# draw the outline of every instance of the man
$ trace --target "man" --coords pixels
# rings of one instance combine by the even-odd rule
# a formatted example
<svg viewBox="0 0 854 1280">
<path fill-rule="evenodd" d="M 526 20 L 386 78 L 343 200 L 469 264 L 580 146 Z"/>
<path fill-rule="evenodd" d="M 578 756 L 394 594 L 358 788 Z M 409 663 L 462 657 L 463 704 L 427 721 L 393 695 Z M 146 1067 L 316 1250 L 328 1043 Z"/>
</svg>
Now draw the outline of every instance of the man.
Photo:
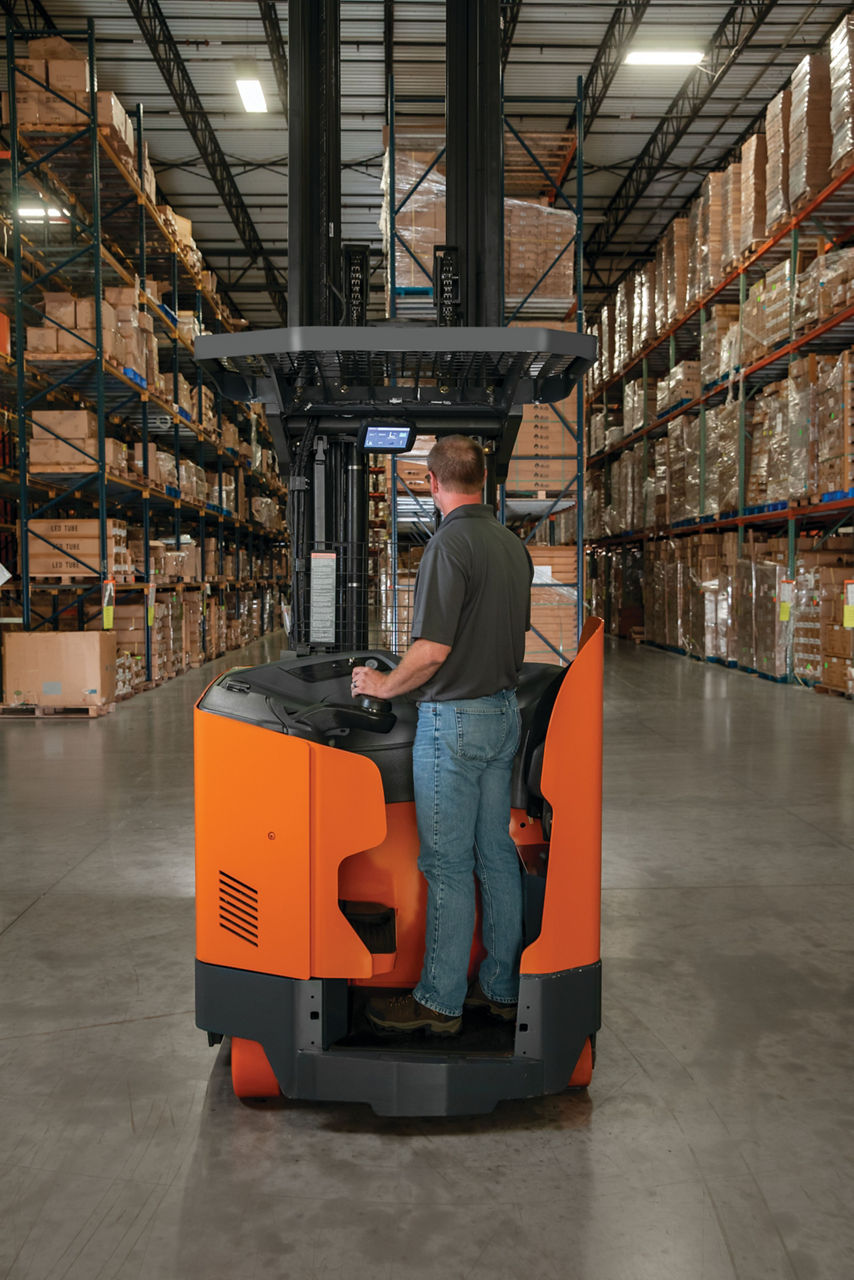
<svg viewBox="0 0 854 1280">
<path fill-rule="evenodd" d="M 497 522 L 490 507 L 483 505 L 484 455 L 478 442 L 460 435 L 440 439 L 427 458 L 432 497 L 444 519 L 425 550 L 416 581 L 411 645 L 394 671 L 383 673 L 361 666 L 353 670 L 353 692 L 388 699 L 418 689 L 419 716 L 413 750 L 414 793 L 420 845 L 419 867 L 428 886 L 425 950 L 421 979 L 412 993 L 369 1002 L 368 1019 L 380 1031 L 421 1031 L 450 1036 L 460 1031 L 463 1005 L 486 1008 L 505 1022 L 516 1019 L 522 928 L 522 890 L 517 854 L 509 834 L 511 769 L 520 734 L 515 691 L 530 623 L 531 558 L 521 540 Z M 487 952 L 476 981 L 467 993 L 467 974 L 475 920 L 474 872 L 481 888 L 483 942 Z"/>
</svg>

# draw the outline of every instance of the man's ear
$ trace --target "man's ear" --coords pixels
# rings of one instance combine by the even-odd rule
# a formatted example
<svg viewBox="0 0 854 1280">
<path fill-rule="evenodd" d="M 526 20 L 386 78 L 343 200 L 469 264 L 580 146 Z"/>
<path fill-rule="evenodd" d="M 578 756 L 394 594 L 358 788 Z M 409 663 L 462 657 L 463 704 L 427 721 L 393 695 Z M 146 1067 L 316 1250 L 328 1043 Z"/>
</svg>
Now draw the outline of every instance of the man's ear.
<svg viewBox="0 0 854 1280">
<path fill-rule="evenodd" d="M 435 475 L 432 471 L 428 471 L 428 477 L 430 482 L 431 494 L 434 498 L 438 491 L 438 484 Z"/>
</svg>

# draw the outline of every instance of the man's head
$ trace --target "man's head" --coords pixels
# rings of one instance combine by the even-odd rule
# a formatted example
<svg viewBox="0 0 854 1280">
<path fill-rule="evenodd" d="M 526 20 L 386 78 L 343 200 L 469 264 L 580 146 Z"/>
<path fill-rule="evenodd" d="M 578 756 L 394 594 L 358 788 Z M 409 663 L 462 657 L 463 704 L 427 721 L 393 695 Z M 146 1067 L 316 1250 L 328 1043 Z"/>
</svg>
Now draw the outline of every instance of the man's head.
<svg viewBox="0 0 854 1280">
<path fill-rule="evenodd" d="M 483 449 L 475 439 L 461 435 L 441 437 L 429 452 L 426 463 L 431 477 L 431 488 L 436 505 L 446 515 L 445 503 L 449 510 L 458 505 L 480 502 L 485 478 L 485 463 Z"/>
</svg>

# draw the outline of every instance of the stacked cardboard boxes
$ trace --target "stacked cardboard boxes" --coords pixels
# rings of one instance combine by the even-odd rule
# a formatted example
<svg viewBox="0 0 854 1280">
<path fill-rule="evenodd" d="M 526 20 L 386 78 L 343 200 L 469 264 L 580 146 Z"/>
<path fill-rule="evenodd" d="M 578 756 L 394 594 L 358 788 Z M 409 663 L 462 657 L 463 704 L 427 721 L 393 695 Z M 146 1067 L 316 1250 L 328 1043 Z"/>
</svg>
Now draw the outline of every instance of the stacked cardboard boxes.
<svg viewBox="0 0 854 1280">
<path fill-rule="evenodd" d="M 705 321 L 701 324 L 700 341 L 700 380 L 703 387 L 707 387 L 730 373 L 733 367 L 730 337 L 730 330 L 738 325 L 740 308 L 737 304 L 717 304 L 707 309 Z"/>
<path fill-rule="evenodd" d="M 827 185 L 830 175 L 831 142 L 830 121 L 830 79 L 829 60 L 824 53 L 808 54 L 799 64 L 792 76 L 791 93 L 789 176 L 789 195 L 792 212 L 798 212 Z"/>
<path fill-rule="evenodd" d="M 724 207 L 723 200 L 723 173 L 715 172 L 708 175 L 703 184 L 701 191 L 699 238 L 694 249 L 698 256 L 698 287 L 700 295 L 704 295 L 718 283 L 722 249 Z"/>
<path fill-rule="evenodd" d="M 40 408 L 35 410 L 32 428 L 32 437 L 28 449 L 28 467 L 33 474 L 70 473 L 86 474 L 97 470 L 99 453 L 97 416 L 87 410 L 49 410 Z M 107 470 L 120 475 L 127 475 L 127 449 L 124 443 L 111 437 L 106 437 L 104 443 L 104 457 Z"/>
<path fill-rule="evenodd" d="M 28 551 L 30 576 L 39 579 L 70 578 L 98 578 L 100 571 L 100 525 L 97 519 L 67 520 L 34 519 L 29 522 Z M 106 574 L 119 581 L 132 580 L 134 569 L 128 550 L 127 527 L 124 521 L 109 519 L 106 523 Z"/>
<path fill-rule="evenodd" d="M 684 360 L 673 367 L 669 374 L 659 379 L 656 390 L 656 408 L 659 416 L 677 406 L 697 399 L 701 393 L 701 378 L 700 361 Z"/>
<path fill-rule="evenodd" d="M 575 546 L 543 546 L 528 546 L 534 565 L 534 576 L 531 601 L 531 631 L 527 634 L 525 660 L 560 664 L 574 657 L 577 646 L 577 555 Z"/>
<path fill-rule="evenodd" d="M 830 127 L 832 140 L 831 155 L 831 170 L 834 176 L 849 168 L 854 160 L 854 15 L 848 14 L 840 23 L 832 35 L 830 45 Z"/>
<path fill-rule="evenodd" d="M 766 200 L 767 151 L 765 133 L 757 133 L 748 138 L 742 146 L 741 157 L 741 204 L 739 250 L 741 255 L 753 252 L 765 240 L 767 219 Z"/>
<path fill-rule="evenodd" d="M 776 95 L 767 108 L 765 118 L 767 153 L 766 178 L 766 231 L 770 235 L 790 217 L 789 187 L 789 133 L 791 106 L 791 90 L 787 88 Z"/>
<path fill-rule="evenodd" d="M 722 191 L 723 218 L 721 244 L 720 279 L 736 264 L 740 254 L 741 242 L 742 175 L 740 163 L 735 162 L 725 170 Z"/>
</svg>

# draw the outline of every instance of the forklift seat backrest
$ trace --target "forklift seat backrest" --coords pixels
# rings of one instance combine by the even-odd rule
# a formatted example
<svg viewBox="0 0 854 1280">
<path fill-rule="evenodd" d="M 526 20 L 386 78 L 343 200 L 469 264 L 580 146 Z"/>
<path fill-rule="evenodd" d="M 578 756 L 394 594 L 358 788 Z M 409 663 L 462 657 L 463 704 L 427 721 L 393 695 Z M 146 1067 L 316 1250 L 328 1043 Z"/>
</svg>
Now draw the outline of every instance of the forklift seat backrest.
<svg viewBox="0 0 854 1280">
<path fill-rule="evenodd" d="M 524 664 L 516 693 L 521 720 L 520 746 L 515 759 L 511 779 L 511 805 L 515 808 L 527 809 L 529 796 L 541 798 L 540 783 L 545 741 L 549 723 L 558 693 L 569 667 L 558 668 L 549 664 Z"/>
</svg>

